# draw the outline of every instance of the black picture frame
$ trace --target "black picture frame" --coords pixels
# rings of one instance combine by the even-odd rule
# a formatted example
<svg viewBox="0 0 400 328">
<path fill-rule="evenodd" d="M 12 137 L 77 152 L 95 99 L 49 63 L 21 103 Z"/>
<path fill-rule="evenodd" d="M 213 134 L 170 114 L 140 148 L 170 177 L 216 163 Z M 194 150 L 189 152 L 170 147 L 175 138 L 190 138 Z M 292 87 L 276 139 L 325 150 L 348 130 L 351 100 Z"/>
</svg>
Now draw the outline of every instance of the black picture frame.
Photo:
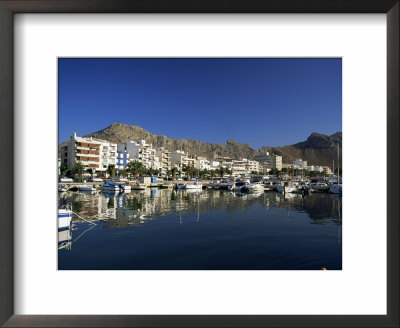
<svg viewBox="0 0 400 328">
<path fill-rule="evenodd" d="M 399 0 L 228 0 L 47 0 L 0 0 L 0 136 L 0 144 L 4 155 L 0 157 L 0 180 L 6 188 L 0 189 L 0 202 L 2 211 L 0 223 L 0 324 L 6 327 L 168 327 L 349 327 L 399 327 L 399 190 L 399 109 L 399 15 L 400 7 Z M 242 316 L 214 315 L 210 316 L 194 315 L 131 315 L 104 316 L 76 315 L 14 315 L 13 280 L 13 212 L 14 190 L 13 186 L 14 168 L 13 156 L 14 152 L 13 141 L 13 21 L 15 13 L 385 13 L 387 17 L 387 315 L 262 315 Z"/>
</svg>

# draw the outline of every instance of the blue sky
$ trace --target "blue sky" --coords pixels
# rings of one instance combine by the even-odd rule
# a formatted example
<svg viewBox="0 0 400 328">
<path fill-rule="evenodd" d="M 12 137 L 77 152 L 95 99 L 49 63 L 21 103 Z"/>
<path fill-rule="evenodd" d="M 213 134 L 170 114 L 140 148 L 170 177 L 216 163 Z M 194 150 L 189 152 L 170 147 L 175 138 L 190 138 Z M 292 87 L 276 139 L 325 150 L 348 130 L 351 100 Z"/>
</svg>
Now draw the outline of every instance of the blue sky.
<svg viewBox="0 0 400 328">
<path fill-rule="evenodd" d="M 74 130 L 80 136 L 103 129 L 115 122 L 137 125 L 155 134 L 165 135 L 170 138 L 195 139 L 208 142 L 225 144 L 228 139 L 250 144 L 255 150 L 265 145 L 272 146 L 288 145 L 305 140 L 313 131 L 329 135 L 342 130 L 342 59 L 323 58 L 315 59 L 231 58 L 222 59 L 212 58 L 205 59 L 195 58 L 122 58 L 118 59 L 108 58 L 60 58 L 58 70 L 59 142 L 67 140 Z"/>
</svg>

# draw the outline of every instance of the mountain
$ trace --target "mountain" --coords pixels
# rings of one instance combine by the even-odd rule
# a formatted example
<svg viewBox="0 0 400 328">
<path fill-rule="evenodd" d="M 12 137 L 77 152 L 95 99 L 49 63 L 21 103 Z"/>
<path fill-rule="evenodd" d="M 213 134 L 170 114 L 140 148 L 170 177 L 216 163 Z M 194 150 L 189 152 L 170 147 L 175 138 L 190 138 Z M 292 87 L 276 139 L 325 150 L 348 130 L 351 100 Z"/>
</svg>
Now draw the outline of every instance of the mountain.
<svg viewBox="0 0 400 328">
<path fill-rule="evenodd" d="M 107 140 L 114 143 L 122 143 L 128 140 L 133 140 L 144 139 L 147 143 L 152 143 L 154 147 L 164 147 L 171 151 L 180 149 L 192 155 L 205 156 L 209 158 L 214 154 L 221 156 L 227 156 L 235 158 L 247 158 L 252 159 L 258 154 L 267 152 L 283 155 L 283 163 L 292 162 L 298 158 L 308 161 L 309 164 L 318 165 L 332 166 L 332 160 L 337 161 L 337 144 L 341 150 L 342 142 L 342 133 L 338 132 L 330 136 L 313 132 L 305 141 L 291 145 L 279 147 L 263 147 L 257 150 L 253 149 L 249 144 L 242 144 L 231 139 L 227 141 L 225 145 L 220 143 L 214 144 L 191 139 L 172 139 L 162 135 L 155 135 L 140 127 L 121 123 L 113 123 L 111 126 L 96 132 L 84 136 Z"/>
<path fill-rule="evenodd" d="M 308 164 L 317 165 L 322 165 L 332 167 L 332 161 L 334 160 L 337 166 L 338 150 L 338 144 L 340 151 L 340 164 L 341 162 L 342 136 L 342 132 L 337 132 L 330 136 L 325 135 L 314 132 L 308 137 L 306 141 L 287 146 L 279 147 L 266 147 L 271 151 L 279 155 L 283 156 L 283 163 L 292 162 L 296 159 L 300 158 L 308 161 Z M 265 151 L 263 146 L 260 151 Z"/>
</svg>

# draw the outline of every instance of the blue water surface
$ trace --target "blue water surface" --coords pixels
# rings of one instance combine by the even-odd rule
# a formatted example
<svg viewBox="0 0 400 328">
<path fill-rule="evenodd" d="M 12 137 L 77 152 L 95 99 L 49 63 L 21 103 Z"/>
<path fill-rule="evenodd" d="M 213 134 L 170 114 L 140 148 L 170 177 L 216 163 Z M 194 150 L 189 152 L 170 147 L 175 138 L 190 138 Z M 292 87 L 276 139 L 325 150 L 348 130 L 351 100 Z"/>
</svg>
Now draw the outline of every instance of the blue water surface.
<svg viewBox="0 0 400 328">
<path fill-rule="evenodd" d="M 148 189 L 128 194 L 107 194 L 63 193 L 59 195 L 59 205 L 72 204 L 74 212 L 87 221 L 74 216 L 73 226 L 67 238 L 63 235 L 59 237 L 58 266 L 59 270 L 320 270 L 323 266 L 329 270 L 342 270 L 342 253 L 341 232 L 342 226 L 341 197 L 329 194 L 293 195 L 284 196 L 274 192 L 241 195 L 223 191 L 206 190 L 194 192 Z"/>
</svg>

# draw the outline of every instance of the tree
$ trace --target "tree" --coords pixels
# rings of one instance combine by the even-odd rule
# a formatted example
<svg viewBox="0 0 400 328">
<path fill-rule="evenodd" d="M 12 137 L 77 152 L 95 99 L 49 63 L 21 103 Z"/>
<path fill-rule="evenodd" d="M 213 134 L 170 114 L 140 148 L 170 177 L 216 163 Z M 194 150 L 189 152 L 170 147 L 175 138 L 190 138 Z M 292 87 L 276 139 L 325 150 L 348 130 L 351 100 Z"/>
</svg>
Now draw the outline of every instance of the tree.
<svg viewBox="0 0 400 328">
<path fill-rule="evenodd" d="M 62 175 L 66 175 L 71 171 L 70 168 L 69 168 L 66 166 L 61 166 L 60 169 L 60 174 Z"/>
<path fill-rule="evenodd" d="M 124 177 L 125 177 L 129 174 L 128 173 L 126 170 L 122 169 L 123 170 L 119 170 L 119 176 Z"/>
<path fill-rule="evenodd" d="M 76 162 L 73 166 L 71 170 L 73 174 L 75 174 L 79 176 L 79 177 L 83 174 L 84 168 L 84 167 L 80 161 L 78 162 Z"/>
<path fill-rule="evenodd" d="M 134 160 L 136 161 L 130 161 L 127 165 L 127 171 L 134 176 L 137 177 L 142 174 L 143 174 L 144 170 L 144 167 L 142 163 L 138 161 Z"/>
<path fill-rule="evenodd" d="M 109 176 L 112 177 L 116 176 L 116 172 L 115 165 L 109 164 L 106 171 Z"/>
<path fill-rule="evenodd" d="M 176 174 L 178 171 L 179 170 L 175 167 L 172 167 L 171 170 L 172 180 L 176 180 Z"/>
<path fill-rule="evenodd" d="M 225 172 L 225 168 L 222 166 L 220 166 L 219 169 L 220 176 L 223 177 L 223 176 Z"/>
<path fill-rule="evenodd" d="M 88 168 L 87 170 L 86 168 L 86 172 L 90 174 L 92 177 L 93 175 L 93 169 L 92 168 Z"/>
</svg>

